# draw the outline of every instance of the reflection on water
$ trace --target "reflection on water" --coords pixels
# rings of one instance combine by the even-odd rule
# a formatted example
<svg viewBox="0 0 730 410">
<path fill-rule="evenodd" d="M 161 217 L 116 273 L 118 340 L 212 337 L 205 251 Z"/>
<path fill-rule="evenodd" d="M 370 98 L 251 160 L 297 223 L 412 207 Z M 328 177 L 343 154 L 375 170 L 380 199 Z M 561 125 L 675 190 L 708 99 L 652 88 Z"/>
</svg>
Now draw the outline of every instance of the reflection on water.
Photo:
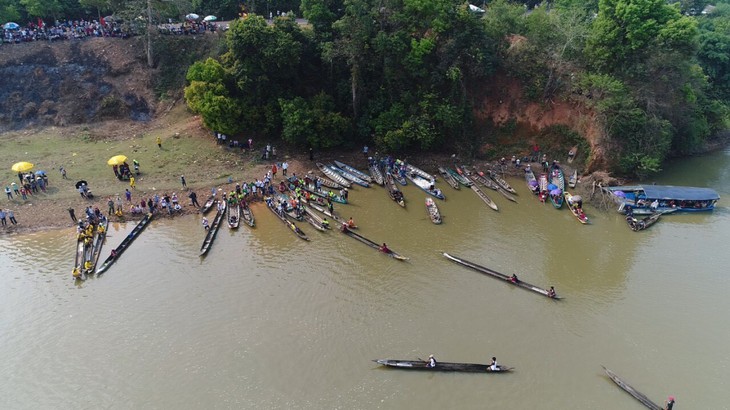
<svg viewBox="0 0 730 410">
<path fill-rule="evenodd" d="M 618 372 L 659 403 L 670 392 L 689 408 L 724 408 L 724 387 L 719 381 L 730 363 L 723 349 L 730 336 L 730 327 L 717 325 L 729 307 L 730 280 L 724 272 L 730 258 L 721 248 L 730 224 L 724 197 L 713 214 L 669 215 L 646 232 L 630 232 L 621 215 L 587 210 L 593 224 L 582 227 L 567 210 L 559 211 L 532 198 L 521 180 L 510 180 L 519 192 L 519 205 L 487 192 L 500 207 L 499 213 L 487 208 L 471 191 L 442 187 L 449 200 L 438 202 L 445 223 L 437 227 L 428 220 L 422 190 L 405 186 L 406 210 L 391 202 L 382 188 L 353 189 L 351 205 L 337 207 L 344 217 L 352 216 L 361 227 L 360 233 L 411 258 L 408 262 L 395 261 L 336 231 L 320 233 L 301 225 L 313 241 L 300 241 L 262 205 L 253 207 L 258 226 L 230 231 L 224 225 L 206 258 L 197 256 L 204 234 L 198 217 L 154 221 L 103 276 L 75 285 L 70 276 L 74 247 L 73 230 L 1 238 L 0 351 L 3 363 L 0 405 L 4 408 L 134 407 L 337 408 L 486 408 L 530 408 L 571 409 L 600 408 L 605 401 L 627 409 L 640 407 L 601 374 L 600 363 Z M 370 359 L 424 357 L 431 353 L 446 361 L 486 362 L 493 355 L 517 370 L 510 375 L 423 374 L 379 368 Z M 728 153 L 723 152 L 673 165 L 680 173 L 658 178 L 658 183 L 707 185 L 727 194 Z M 445 251 L 541 286 L 554 286 L 565 300 L 551 301 L 452 263 L 440 254 Z M 134 224 L 112 224 L 102 257 L 121 242 Z M 676 372 L 676 356 L 694 364 Z"/>
</svg>

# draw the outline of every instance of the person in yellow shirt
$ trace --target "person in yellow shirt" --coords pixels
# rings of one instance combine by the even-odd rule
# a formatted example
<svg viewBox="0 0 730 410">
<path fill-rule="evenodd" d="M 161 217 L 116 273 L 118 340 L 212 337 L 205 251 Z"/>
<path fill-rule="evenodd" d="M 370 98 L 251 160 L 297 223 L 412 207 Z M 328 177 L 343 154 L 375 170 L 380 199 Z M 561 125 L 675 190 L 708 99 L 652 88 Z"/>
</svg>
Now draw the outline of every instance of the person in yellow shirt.
<svg viewBox="0 0 730 410">
<path fill-rule="evenodd" d="M 161 150 L 161 137 L 158 136 L 156 139 L 156 143 Z"/>
<path fill-rule="evenodd" d="M 135 180 L 134 176 L 130 176 L 130 187 L 134 189 L 135 187 L 136 189 Z"/>
</svg>

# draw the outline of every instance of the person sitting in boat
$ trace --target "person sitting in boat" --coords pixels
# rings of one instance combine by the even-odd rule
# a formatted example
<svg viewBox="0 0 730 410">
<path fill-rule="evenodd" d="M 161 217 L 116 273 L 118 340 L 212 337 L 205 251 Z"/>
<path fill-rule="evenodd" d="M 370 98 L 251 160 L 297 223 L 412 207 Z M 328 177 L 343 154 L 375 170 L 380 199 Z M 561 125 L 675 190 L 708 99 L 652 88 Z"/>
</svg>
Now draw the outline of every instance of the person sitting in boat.
<svg viewBox="0 0 730 410">
<path fill-rule="evenodd" d="M 656 199 L 650 204 L 650 209 L 655 213 L 659 206 L 659 201 Z"/>
<path fill-rule="evenodd" d="M 203 226 L 206 231 L 209 229 L 209 222 L 207 218 L 205 217 L 203 217 L 202 220 L 202 224 Z"/>
<path fill-rule="evenodd" d="M 547 293 L 547 296 L 551 298 L 555 298 L 556 297 L 556 293 L 553 286 L 551 286 Z"/>
<path fill-rule="evenodd" d="M 500 371 L 501 369 L 501 368 L 496 359 L 496 357 L 492 357 L 492 360 L 489 366 L 489 370 L 494 371 Z"/>
<path fill-rule="evenodd" d="M 92 261 L 90 260 L 86 260 L 84 264 L 84 269 L 88 271 L 89 270 L 92 268 Z"/>
<path fill-rule="evenodd" d="M 442 192 L 439 188 L 435 188 L 434 190 L 434 194 L 438 197 L 438 196 L 442 196 Z"/>
<path fill-rule="evenodd" d="M 235 215 L 231 215 L 229 220 L 231 224 L 235 224 L 237 221 L 237 217 Z"/>
<path fill-rule="evenodd" d="M 675 399 L 674 396 L 669 396 L 667 400 L 663 409 L 664 410 L 672 410 L 675 403 Z"/>
<path fill-rule="evenodd" d="M 279 187 L 279 191 L 283 193 L 283 192 L 287 191 L 285 190 L 287 189 L 285 184 L 284 181 L 281 181 Z"/>
<path fill-rule="evenodd" d="M 350 217 L 347 222 L 348 228 L 356 228 L 356 226 L 352 217 Z"/>
<path fill-rule="evenodd" d="M 341 227 L 341 231 L 344 233 L 349 232 L 348 224 L 346 223 L 342 223 Z"/>
<path fill-rule="evenodd" d="M 73 277 L 77 278 L 81 276 L 81 270 L 78 266 L 73 269 L 72 274 Z"/>
<path fill-rule="evenodd" d="M 327 220 L 325 216 L 321 224 L 323 228 L 328 229 L 329 229 L 330 225 L 328 220 Z"/>
<path fill-rule="evenodd" d="M 380 246 L 380 250 L 381 252 L 389 254 L 393 252 L 387 247 L 386 243 L 384 243 Z"/>
<path fill-rule="evenodd" d="M 435 368 L 437 364 L 433 354 L 431 354 L 426 362 L 426 366 L 431 368 Z"/>
<path fill-rule="evenodd" d="M 519 280 L 516 274 L 512 274 L 510 278 L 509 279 L 512 283 L 516 284 L 519 283 Z"/>
<path fill-rule="evenodd" d="M 114 248 L 113 250 L 112 248 L 110 255 L 112 258 L 116 258 L 118 256 L 118 252 L 116 248 Z"/>
</svg>

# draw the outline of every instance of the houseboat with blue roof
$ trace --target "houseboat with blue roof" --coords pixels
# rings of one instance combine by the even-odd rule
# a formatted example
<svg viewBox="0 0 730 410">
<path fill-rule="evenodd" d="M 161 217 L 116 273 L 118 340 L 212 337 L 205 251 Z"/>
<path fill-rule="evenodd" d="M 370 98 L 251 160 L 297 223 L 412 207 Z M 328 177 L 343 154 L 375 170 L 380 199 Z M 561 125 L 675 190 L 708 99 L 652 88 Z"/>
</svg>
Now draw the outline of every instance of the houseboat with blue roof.
<svg viewBox="0 0 730 410">
<path fill-rule="evenodd" d="M 629 210 L 635 214 L 649 214 L 655 212 L 667 213 L 677 211 L 688 212 L 709 211 L 713 210 L 715 205 L 720 198 L 719 194 L 714 189 L 698 187 L 688 187 L 661 185 L 637 185 L 633 186 L 622 186 L 603 188 L 612 194 L 619 205 L 618 212 L 625 213 Z"/>
</svg>

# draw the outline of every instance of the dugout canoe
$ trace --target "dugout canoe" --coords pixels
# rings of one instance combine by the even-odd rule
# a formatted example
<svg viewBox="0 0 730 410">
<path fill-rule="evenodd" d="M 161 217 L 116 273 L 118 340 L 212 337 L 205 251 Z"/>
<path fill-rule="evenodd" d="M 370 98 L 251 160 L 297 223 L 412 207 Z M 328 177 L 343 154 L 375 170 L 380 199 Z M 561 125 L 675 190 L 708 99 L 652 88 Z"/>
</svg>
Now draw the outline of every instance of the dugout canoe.
<svg viewBox="0 0 730 410">
<path fill-rule="evenodd" d="M 571 175 L 568 180 L 568 186 L 569 188 L 573 188 L 576 186 L 578 177 L 577 172 L 577 168 Z"/>
<path fill-rule="evenodd" d="M 328 167 L 335 172 L 339 174 L 346 179 L 354 183 L 363 187 L 367 188 L 369 187 L 369 183 L 356 175 L 344 169 L 340 168 L 333 164 L 329 164 Z"/>
<path fill-rule="evenodd" d="M 441 190 L 435 187 L 432 180 L 427 180 L 417 174 L 410 174 L 410 172 L 407 176 L 413 183 L 415 185 L 430 195 L 439 199 L 445 200 L 445 197 Z M 433 189 L 430 188 L 433 187 Z"/>
<path fill-rule="evenodd" d="M 108 218 L 104 217 L 97 226 L 95 234 L 95 238 L 91 250 L 91 264 L 88 269 L 84 268 L 84 272 L 87 276 L 93 274 L 100 258 L 101 250 L 105 240 L 108 227 Z M 100 232 L 99 227 L 103 227 L 102 228 Z"/>
<path fill-rule="evenodd" d="M 314 202 L 305 200 L 308 207 L 314 209 L 322 214 L 331 218 L 340 224 L 348 222 L 342 218 L 335 212 L 331 212 L 327 209 Z M 353 229 L 355 228 L 350 228 Z"/>
<path fill-rule="evenodd" d="M 304 176 L 305 182 L 307 178 L 311 180 L 313 184 L 317 181 L 319 181 L 321 185 L 330 188 L 339 190 L 343 188 L 350 188 L 352 184 L 347 181 L 343 184 L 339 183 L 327 178 L 324 178 L 314 174 L 311 171 Z M 290 183 L 294 177 L 290 177 L 289 179 Z"/>
<path fill-rule="evenodd" d="M 215 195 L 210 195 L 201 209 L 201 213 L 204 215 L 208 213 L 212 208 L 215 203 Z"/>
<path fill-rule="evenodd" d="M 385 182 L 385 180 L 377 161 L 376 159 L 369 164 L 368 169 L 373 181 L 379 185 L 383 186 Z"/>
<path fill-rule="evenodd" d="M 117 254 L 110 254 L 96 271 L 97 276 L 105 272 L 121 255 L 140 234 L 152 219 L 153 215 L 150 212 L 141 219 L 135 227 L 113 251 Z"/>
<path fill-rule="evenodd" d="M 487 170 L 487 175 L 493 180 L 503 189 L 508 192 L 513 194 L 517 194 L 517 193 L 511 186 L 508 182 L 498 175 L 495 171 L 491 170 Z"/>
<path fill-rule="evenodd" d="M 535 286 L 521 280 L 516 283 L 511 281 L 510 276 L 501 273 L 474 263 L 462 259 L 444 252 L 443 254 L 446 258 L 463 266 L 465 266 L 484 274 L 494 277 L 510 284 L 533 292 L 549 298 L 558 300 L 562 298 L 556 295 L 552 297 L 549 294 L 548 290 Z"/>
<path fill-rule="evenodd" d="M 586 216 L 584 212 L 581 214 L 580 208 L 576 208 L 571 202 L 573 197 L 574 196 L 567 191 L 563 193 L 564 198 L 567 203 L 568 208 L 571 212 L 581 224 L 588 224 L 590 219 Z"/>
<path fill-rule="evenodd" d="M 236 229 L 240 226 L 241 212 L 241 208 L 239 203 L 232 206 L 230 204 L 227 208 L 227 222 L 229 229 Z"/>
<path fill-rule="evenodd" d="M 446 169 L 442 167 L 438 167 L 439 172 L 446 182 L 453 188 L 458 190 L 460 187 L 459 183 L 454 178 Z"/>
<path fill-rule="evenodd" d="M 452 176 L 455 179 L 462 185 L 469 187 L 473 185 L 474 184 L 471 180 L 467 178 L 463 170 L 457 166 L 455 166 L 456 170 L 448 169 L 447 170 Z"/>
<path fill-rule="evenodd" d="M 486 364 L 463 363 L 441 362 L 436 362 L 436 367 L 429 367 L 426 361 L 418 360 L 405 360 L 383 359 L 372 360 L 381 365 L 393 368 L 408 370 L 416 370 L 436 372 L 459 372 L 482 373 L 506 373 L 515 369 L 513 368 L 500 365 L 498 370 L 492 370 L 490 365 Z"/>
<path fill-rule="evenodd" d="M 407 186 L 407 180 L 404 174 L 401 173 L 400 168 L 396 166 L 391 168 L 386 172 L 391 175 L 394 181 L 403 186 Z"/>
<path fill-rule="evenodd" d="M 640 402 L 646 407 L 652 410 L 664 410 L 661 406 L 655 403 L 642 393 L 638 391 L 617 375 L 613 372 L 605 367 L 606 366 L 601 366 L 610 379 L 617 385 L 633 397 Z"/>
<path fill-rule="evenodd" d="M 305 218 L 312 225 L 312 221 L 325 230 L 327 229 L 331 229 L 330 222 L 324 223 L 324 218 L 321 217 L 319 213 L 315 212 L 314 210 L 310 208 L 310 204 L 302 207 L 306 215 Z"/>
<path fill-rule="evenodd" d="M 248 204 L 241 206 L 241 215 L 245 223 L 251 227 L 255 227 L 255 219 L 253 213 Z"/>
<path fill-rule="evenodd" d="M 465 167 L 464 170 L 472 180 L 478 182 L 484 186 L 495 191 L 499 189 L 499 185 L 485 174 L 485 173 L 474 168 L 473 172 L 469 172 Z"/>
<path fill-rule="evenodd" d="M 526 183 L 530 192 L 536 195 L 539 193 L 539 185 L 533 171 L 532 172 L 531 168 L 527 167 L 526 169 L 525 167 L 525 177 Z"/>
<path fill-rule="evenodd" d="M 227 212 L 227 203 L 222 200 L 223 208 L 218 210 L 215 217 L 213 221 L 210 225 L 202 245 L 201 246 L 199 255 L 202 256 L 206 255 L 210 248 L 219 228 L 222 221 Z"/>
<path fill-rule="evenodd" d="M 402 207 L 405 207 L 405 202 L 404 197 L 402 193 L 397 186 L 391 173 L 387 173 L 385 177 L 385 186 L 390 198 Z"/>
<path fill-rule="evenodd" d="M 335 171 L 329 167 L 321 163 L 316 163 L 317 166 L 323 174 L 333 181 L 341 185 L 346 187 L 350 187 L 351 183 L 340 174 Z"/>
<path fill-rule="evenodd" d="M 442 224 L 442 219 L 439 210 L 435 202 L 431 198 L 427 197 L 425 201 L 425 205 L 428 213 L 431 220 L 434 224 Z"/>
<path fill-rule="evenodd" d="M 435 175 L 430 174 L 419 168 L 410 164 L 406 164 L 406 172 L 410 174 L 415 174 L 419 176 L 424 179 L 431 181 L 431 180 L 436 181 L 436 179 Z"/>
<path fill-rule="evenodd" d="M 344 234 L 353 238 L 377 250 L 382 253 L 395 259 L 403 261 L 407 261 L 409 258 L 401 255 L 391 250 L 388 254 L 388 252 L 383 252 L 378 244 L 373 241 L 358 234 L 349 229 L 344 230 L 340 229 Z"/>
<path fill-rule="evenodd" d="M 77 279 L 84 280 L 87 278 L 84 274 L 83 276 L 84 260 L 87 246 L 83 236 L 81 233 L 77 233 L 77 244 L 76 248 L 75 257 L 74 267 L 72 270 L 72 276 Z"/>
<path fill-rule="evenodd" d="M 368 174 L 357 169 L 349 165 L 339 161 L 335 160 L 334 163 L 337 167 L 348 172 L 369 183 L 373 183 L 372 177 Z"/>
<path fill-rule="evenodd" d="M 626 218 L 627 223 L 632 230 L 636 232 L 647 229 L 658 221 L 662 214 L 662 212 L 656 212 L 642 219 L 638 220 L 632 215 L 627 215 Z"/>
<path fill-rule="evenodd" d="M 288 220 L 286 216 L 279 214 L 276 208 L 276 205 L 271 197 L 267 197 L 265 201 L 268 207 L 277 217 L 280 220 L 296 235 L 301 239 L 308 241 L 310 240 L 307 235 L 292 222 Z"/>
</svg>

